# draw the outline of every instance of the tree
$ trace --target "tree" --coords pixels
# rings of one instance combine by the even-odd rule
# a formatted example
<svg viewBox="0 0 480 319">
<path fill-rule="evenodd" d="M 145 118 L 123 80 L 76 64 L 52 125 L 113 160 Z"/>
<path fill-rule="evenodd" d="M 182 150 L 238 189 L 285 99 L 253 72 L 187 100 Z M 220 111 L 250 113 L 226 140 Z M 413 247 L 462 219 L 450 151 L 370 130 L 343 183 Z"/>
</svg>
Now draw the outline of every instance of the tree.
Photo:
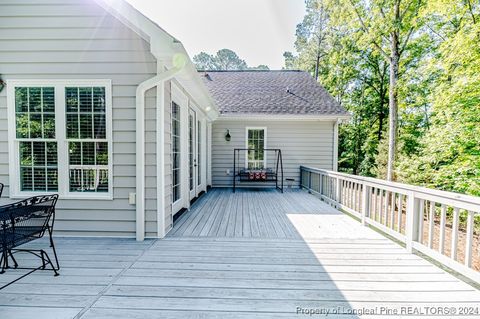
<svg viewBox="0 0 480 319">
<path fill-rule="evenodd" d="M 387 170 L 386 180 L 393 180 L 394 176 L 394 167 L 397 145 L 398 98 L 398 82 L 400 74 L 399 72 L 402 55 L 408 47 L 409 41 L 412 35 L 418 28 L 418 13 L 422 4 L 422 0 L 414 0 L 407 2 L 403 2 L 400 0 L 392 0 L 388 1 L 380 0 L 372 0 L 368 1 L 356 0 L 348 0 L 349 3 L 358 20 L 359 28 L 365 33 L 366 39 L 385 59 L 389 64 L 389 136 Z"/>
<path fill-rule="evenodd" d="M 204 52 L 200 52 L 200 53 L 196 55 L 193 57 L 193 61 L 198 69 L 201 70 L 213 70 L 217 68 L 216 62 L 214 56 Z"/>
<path fill-rule="evenodd" d="M 268 66 L 266 65 L 260 64 L 262 65 L 259 65 L 255 67 L 248 67 L 249 70 L 270 70 Z"/>
<path fill-rule="evenodd" d="M 234 51 L 227 49 L 221 49 L 214 55 L 209 54 L 204 52 L 201 52 L 193 57 L 193 60 L 196 65 L 197 69 L 202 70 L 243 70 L 248 69 L 246 62 L 240 58 Z"/>
<path fill-rule="evenodd" d="M 385 122 L 388 117 L 387 97 L 388 87 L 388 65 L 376 50 L 363 45 L 362 39 L 364 35 L 355 24 L 351 17 L 346 17 L 336 1 L 305 1 L 309 9 L 303 24 L 305 30 L 308 21 L 322 21 L 321 59 L 318 59 L 318 32 L 300 32 L 297 26 L 297 36 L 296 47 L 299 54 L 295 56 L 289 52 L 284 53 L 285 63 L 285 68 L 298 68 L 311 72 L 312 76 L 318 73 L 320 82 L 353 116 L 349 124 L 342 126 L 340 131 L 339 152 L 340 156 L 339 169 L 357 174 L 372 176 L 374 172 L 377 153 L 377 147 L 385 132 Z"/>
<path fill-rule="evenodd" d="M 315 56 L 315 67 L 314 76 L 317 81 L 318 79 L 321 59 L 326 53 L 325 41 L 328 35 L 329 30 L 328 19 L 328 12 L 325 7 L 324 1 L 320 0 L 305 0 L 306 8 L 306 14 L 301 24 L 298 24 L 296 30 L 296 36 L 297 38 L 295 44 L 296 50 L 300 53 L 305 50 L 311 50 Z"/>
<path fill-rule="evenodd" d="M 428 23 L 428 32 L 437 37 L 436 54 L 431 57 L 428 72 L 436 75 L 431 82 L 432 89 L 429 96 L 432 106 L 430 112 L 428 130 L 423 138 L 417 153 L 401 159 L 399 173 L 400 180 L 411 183 L 480 196 L 480 63 L 480 46 L 480 25 L 478 21 L 479 4 L 467 0 L 455 3 L 442 0 L 431 0 L 423 14 L 430 17 Z"/>
<path fill-rule="evenodd" d="M 227 49 L 221 49 L 223 50 L 219 50 L 216 54 L 215 60 L 218 67 L 223 70 L 243 70 L 247 69 L 247 65 L 245 61 L 239 58 L 239 57 L 234 51 Z"/>
<path fill-rule="evenodd" d="M 284 65 L 283 69 L 290 70 L 292 70 L 296 68 L 296 62 L 295 64 L 296 59 L 292 52 L 288 52 L 288 51 L 283 53 L 284 61 Z"/>
<path fill-rule="evenodd" d="M 326 14 L 326 35 L 323 39 L 322 56 L 318 64 L 319 81 L 352 115 L 352 119 L 339 129 L 339 169 L 351 173 L 382 178 L 392 174 L 395 167 L 395 178 L 399 181 L 480 196 L 480 62 L 480 2 L 472 0 L 453 1 L 449 0 L 410 1 L 386 0 L 318 0 L 324 13 L 318 10 L 317 15 Z M 297 33 L 296 53 L 285 52 L 285 68 L 298 68 L 309 72 L 314 76 L 316 72 L 317 53 L 314 32 L 305 38 L 305 33 Z M 395 121 L 393 128 L 386 129 L 387 119 Z M 313 1 L 306 0 L 306 5 L 312 5 Z M 392 154 L 396 155 L 394 163 L 391 159 Z M 307 14 L 311 17 L 314 11 L 310 10 Z M 388 131 L 390 139 L 385 138 Z"/>
</svg>

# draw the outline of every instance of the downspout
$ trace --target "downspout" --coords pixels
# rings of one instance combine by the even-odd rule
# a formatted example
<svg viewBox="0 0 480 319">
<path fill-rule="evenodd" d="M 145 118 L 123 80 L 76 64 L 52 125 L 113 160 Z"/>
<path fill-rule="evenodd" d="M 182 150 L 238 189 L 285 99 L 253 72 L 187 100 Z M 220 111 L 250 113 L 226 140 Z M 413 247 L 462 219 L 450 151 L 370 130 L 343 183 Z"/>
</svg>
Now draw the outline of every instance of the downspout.
<svg viewBox="0 0 480 319">
<path fill-rule="evenodd" d="M 180 72 L 181 72 L 185 65 L 184 65 L 174 67 L 166 72 L 160 73 L 153 77 L 139 84 L 136 91 L 136 237 L 137 241 L 143 241 L 145 237 L 145 161 L 145 92 L 153 88 L 160 86 L 163 91 L 164 82 L 170 79 Z M 161 98 L 160 105 L 164 107 L 164 99 L 162 93 Z M 160 123 L 156 128 L 163 128 L 163 123 Z M 163 207 L 163 197 L 161 200 Z M 159 104 L 157 103 L 157 109 Z M 163 156 L 163 154 L 157 156 Z"/>
</svg>

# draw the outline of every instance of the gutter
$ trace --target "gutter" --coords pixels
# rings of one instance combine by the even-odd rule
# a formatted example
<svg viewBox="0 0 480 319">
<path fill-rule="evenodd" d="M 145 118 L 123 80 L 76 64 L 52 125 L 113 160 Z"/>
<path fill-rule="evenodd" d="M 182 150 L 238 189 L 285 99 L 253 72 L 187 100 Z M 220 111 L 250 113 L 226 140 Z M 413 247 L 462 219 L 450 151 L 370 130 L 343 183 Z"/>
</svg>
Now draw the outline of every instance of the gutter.
<svg viewBox="0 0 480 319">
<path fill-rule="evenodd" d="M 136 237 L 137 241 L 143 241 L 145 237 L 145 149 L 145 92 L 153 88 L 158 86 L 163 93 L 165 81 L 169 80 L 182 71 L 185 65 L 181 65 L 164 72 L 139 84 L 136 91 Z M 164 111 L 164 94 L 157 94 L 157 114 Z M 158 138 L 163 129 L 163 116 L 162 119 L 157 118 L 157 126 L 157 144 L 162 143 Z M 164 210 L 163 200 L 164 196 L 159 200 L 157 197 L 157 208 L 160 212 Z M 157 162 L 160 156 L 160 161 L 163 162 L 163 152 L 157 155 Z M 158 220 L 157 222 L 163 224 L 164 222 L 164 216 L 162 216 L 162 221 Z M 164 176 L 164 174 L 157 174 L 157 178 Z M 162 171 L 164 166 L 159 166 Z M 162 203 L 161 207 L 159 206 L 158 202 Z M 164 189 L 160 191 L 164 194 Z"/>
</svg>

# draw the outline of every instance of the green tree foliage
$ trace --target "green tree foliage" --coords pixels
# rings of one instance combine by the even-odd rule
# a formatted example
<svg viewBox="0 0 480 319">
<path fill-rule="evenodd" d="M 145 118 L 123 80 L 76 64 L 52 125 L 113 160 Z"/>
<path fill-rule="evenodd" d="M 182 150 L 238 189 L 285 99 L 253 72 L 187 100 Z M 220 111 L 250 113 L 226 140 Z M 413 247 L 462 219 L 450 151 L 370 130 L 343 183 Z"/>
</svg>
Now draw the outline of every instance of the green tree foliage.
<svg viewBox="0 0 480 319">
<path fill-rule="evenodd" d="M 356 174 L 385 178 L 387 174 L 388 150 L 389 91 L 391 87 L 392 32 L 397 32 L 399 60 L 395 94 L 398 102 L 398 120 L 397 159 L 395 167 L 396 178 L 400 181 L 476 195 L 480 195 L 480 32 L 479 24 L 480 2 L 472 0 L 385 1 L 375 0 L 362 1 L 350 0 L 306 0 L 307 12 L 305 18 L 297 28 L 296 54 L 285 52 L 285 69 L 303 69 L 315 76 L 318 61 L 319 82 L 353 115 L 351 121 L 340 129 L 339 169 Z M 396 4 L 400 4 L 399 14 L 403 20 L 400 26 L 394 9 Z M 321 43 L 317 42 L 319 33 L 323 35 Z M 318 21 L 322 21 L 320 29 Z"/>
<path fill-rule="evenodd" d="M 441 38 L 437 50 L 437 54 L 431 58 L 429 70 L 435 70 L 437 75 L 431 89 L 430 99 L 431 104 L 429 129 L 419 143 L 418 153 L 403 158 L 398 169 L 401 180 L 407 182 L 480 196 L 480 44 L 480 27 L 478 20 L 479 5 L 466 1 L 454 4 L 442 1 L 432 1 L 427 13 L 433 15 L 434 31 Z"/>
<path fill-rule="evenodd" d="M 256 67 L 249 67 L 246 62 L 237 55 L 234 51 L 227 49 L 220 50 L 214 55 L 203 52 L 201 52 L 193 57 L 193 61 L 195 64 L 198 70 L 269 70 L 268 65 L 260 65 Z"/>
</svg>

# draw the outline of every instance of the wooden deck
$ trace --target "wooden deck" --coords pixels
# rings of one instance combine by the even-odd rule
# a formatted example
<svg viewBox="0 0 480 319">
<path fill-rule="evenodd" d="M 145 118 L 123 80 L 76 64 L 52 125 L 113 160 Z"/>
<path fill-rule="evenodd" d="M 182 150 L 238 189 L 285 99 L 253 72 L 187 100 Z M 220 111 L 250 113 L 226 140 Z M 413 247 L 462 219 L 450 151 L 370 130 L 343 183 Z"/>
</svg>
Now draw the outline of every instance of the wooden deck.
<svg viewBox="0 0 480 319">
<path fill-rule="evenodd" d="M 480 292 L 417 256 L 409 254 L 398 245 L 321 202 L 313 196 L 301 191 L 290 191 L 283 194 L 271 191 L 252 191 L 242 190 L 234 194 L 229 191 L 215 189 L 197 201 L 190 211 L 181 218 L 166 239 L 136 242 L 132 239 L 96 238 L 56 238 L 62 268 L 60 277 L 54 277 L 48 272 L 38 272 L 0 291 L 0 319 L 82 318 L 87 319 L 183 318 L 299 318 L 311 316 L 297 314 L 297 309 L 340 310 L 341 314 L 330 314 L 327 318 L 360 318 L 350 310 L 380 310 L 380 306 L 400 313 L 404 307 L 425 311 L 425 307 L 454 307 L 458 312 L 461 306 L 477 307 L 480 303 Z M 15 278 L 22 271 L 10 270 L 0 277 L 2 284 Z M 21 262 L 28 264 L 35 260 L 26 255 Z M 39 241 L 32 246 L 47 246 L 47 241 Z M 376 317 L 385 317 L 378 312 Z"/>
</svg>

